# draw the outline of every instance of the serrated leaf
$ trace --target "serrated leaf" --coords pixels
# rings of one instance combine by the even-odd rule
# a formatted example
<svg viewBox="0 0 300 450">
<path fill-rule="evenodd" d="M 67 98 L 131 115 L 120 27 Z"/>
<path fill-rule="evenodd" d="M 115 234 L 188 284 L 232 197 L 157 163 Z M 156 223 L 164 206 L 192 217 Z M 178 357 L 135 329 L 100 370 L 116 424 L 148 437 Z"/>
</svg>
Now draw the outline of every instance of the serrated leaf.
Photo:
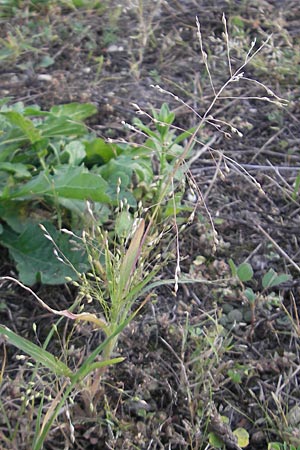
<svg viewBox="0 0 300 450">
<path fill-rule="evenodd" d="M 237 269 L 237 275 L 239 279 L 241 282 L 245 282 L 250 281 L 253 277 L 253 271 L 252 266 L 248 263 L 243 263 L 239 265 Z"/>
<path fill-rule="evenodd" d="M 249 444 L 249 434 L 246 429 L 242 428 L 238 428 L 232 432 L 237 437 L 238 441 L 238 446 L 242 448 L 247 447 Z"/>
</svg>

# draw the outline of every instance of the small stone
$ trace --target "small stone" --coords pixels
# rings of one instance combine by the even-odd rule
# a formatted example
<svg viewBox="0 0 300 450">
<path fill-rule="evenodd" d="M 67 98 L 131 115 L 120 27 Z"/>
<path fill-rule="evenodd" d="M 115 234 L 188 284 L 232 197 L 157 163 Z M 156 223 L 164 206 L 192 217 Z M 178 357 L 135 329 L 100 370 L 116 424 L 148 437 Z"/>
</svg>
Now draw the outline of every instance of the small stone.
<svg viewBox="0 0 300 450">
<path fill-rule="evenodd" d="M 112 44 L 107 47 L 107 52 L 110 53 L 120 52 L 124 51 L 124 47 L 123 46 L 119 46 L 115 44 Z"/>
<path fill-rule="evenodd" d="M 51 82 L 53 78 L 52 77 L 50 74 L 39 74 L 38 73 L 37 78 L 40 81 Z"/>
</svg>

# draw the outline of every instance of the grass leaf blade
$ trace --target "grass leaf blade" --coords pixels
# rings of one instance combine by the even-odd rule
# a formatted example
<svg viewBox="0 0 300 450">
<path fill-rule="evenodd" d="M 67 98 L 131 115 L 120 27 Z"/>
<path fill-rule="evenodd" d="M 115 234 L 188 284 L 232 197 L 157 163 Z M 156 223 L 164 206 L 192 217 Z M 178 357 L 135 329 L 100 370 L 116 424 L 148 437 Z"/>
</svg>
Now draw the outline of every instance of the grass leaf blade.
<svg viewBox="0 0 300 450">
<path fill-rule="evenodd" d="M 55 358 L 52 354 L 31 342 L 30 341 L 19 336 L 8 328 L 4 326 L 0 325 L 0 334 L 3 334 L 7 339 L 9 343 L 10 343 L 31 357 L 37 362 L 38 362 L 49 369 L 54 373 L 61 376 L 70 377 L 73 375 L 72 372 L 67 365 Z"/>
</svg>

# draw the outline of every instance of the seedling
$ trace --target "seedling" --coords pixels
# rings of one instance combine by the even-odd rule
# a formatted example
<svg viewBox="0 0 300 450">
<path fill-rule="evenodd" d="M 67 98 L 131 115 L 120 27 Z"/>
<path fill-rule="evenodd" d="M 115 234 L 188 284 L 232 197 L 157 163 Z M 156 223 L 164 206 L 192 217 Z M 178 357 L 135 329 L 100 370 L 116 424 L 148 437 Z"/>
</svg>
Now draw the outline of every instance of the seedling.
<svg viewBox="0 0 300 450">
<path fill-rule="evenodd" d="M 238 280 L 242 287 L 244 295 L 248 301 L 251 309 L 252 315 L 252 326 L 254 326 L 255 318 L 255 313 L 257 302 L 263 299 L 268 292 L 267 299 L 270 300 L 275 297 L 275 292 L 269 290 L 282 284 L 290 280 L 291 276 L 288 274 L 278 274 L 274 269 L 270 268 L 264 275 L 261 280 L 261 284 L 262 288 L 261 292 L 255 293 L 251 287 L 246 287 L 245 283 L 252 281 L 254 277 L 254 272 L 251 264 L 246 262 L 242 263 L 237 267 L 231 258 L 229 264 L 231 271 L 233 277 Z"/>
</svg>

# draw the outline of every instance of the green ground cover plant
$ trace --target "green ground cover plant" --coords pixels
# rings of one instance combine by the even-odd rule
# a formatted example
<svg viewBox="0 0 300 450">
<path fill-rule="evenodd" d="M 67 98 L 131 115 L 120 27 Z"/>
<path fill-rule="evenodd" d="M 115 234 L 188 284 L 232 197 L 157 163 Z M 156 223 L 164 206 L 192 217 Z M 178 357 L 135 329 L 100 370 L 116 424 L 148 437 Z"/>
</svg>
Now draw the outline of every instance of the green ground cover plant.
<svg viewBox="0 0 300 450">
<path fill-rule="evenodd" d="M 83 249 L 75 250 L 70 238 L 59 231 L 64 223 L 73 231 L 86 225 L 85 221 L 87 200 L 94 203 L 98 224 L 104 223 L 117 205 L 125 202 L 126 207 L 117 222 L 117 229 L 121 235 L 128 232 L 134 215 L 128 213 L 129 208 L 137 209 L 138 202 L 142 201 L 145 207 L 151 203 L 161 203 L 161 196 L 170 193 L 171 186 L 165 192 L 165 178 L 169 176 L 182 149 L 181 142 L 192 133 L 188 131 L 177 135 L 170 128 L 175 117 L 168 109 L 167 104 L 162 106 L 160 113 L 155 116 L 156 132 L 152 131 L 139 121 L 135 123 L 147 138 L 142 145 L 108 143 L 89 132 L 82 121 L 97 112 L 92 104 L 73 104 L 54 106 L 49 112 L 40 110 L 37 106 L 25 107 L 21 104 L 8 106 L 4 100 L 0 114 L 3 133 L 0 139 L 0 167 L 1 181 L 0 216 L 2 220 L 0 242 L 8 248 L 18 267 L 20 279 L 28 285 L 33 285 L 38 280 L 46 284 L 58 284 L 64 282 L 66 276 L 72 276 L 72 270 L 67 266 L 59 270 L 60 263 L 54 255 L 50 240 L 45 240 L 39 226 L 40 222 L 47 227 L 49 234 L 77 271 L 82 272 L 88 266 Z M 189 209 L 181 204 L 181 195 L 176 195 L 177 213 Z M 154 153 L 158 158 L 158 172 L 154 174 L 151 159 Z M 163 216 L 172 215 L 173 208 L 170 202 L 164 207 Z M 176 175 L 178 181 L 182 177 L 182 173 Z"/>
</svg>

